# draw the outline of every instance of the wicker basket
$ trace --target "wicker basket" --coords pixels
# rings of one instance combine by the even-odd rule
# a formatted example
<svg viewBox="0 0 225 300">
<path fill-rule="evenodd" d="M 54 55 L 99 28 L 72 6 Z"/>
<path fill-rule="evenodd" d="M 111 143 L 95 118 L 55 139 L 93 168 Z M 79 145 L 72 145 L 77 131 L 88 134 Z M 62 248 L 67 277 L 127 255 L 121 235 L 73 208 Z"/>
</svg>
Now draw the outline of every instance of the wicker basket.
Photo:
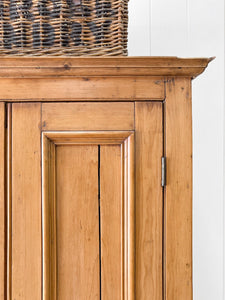
<svg viewBox="0 0 225 300">
<path fill-rule="evenodd" d="M 104 56 L 127 55 L 127 37 L 128 15 L 128 0 L 0 0 L 0 56 L 8 55 L 39 56 L 45 55 L 54 56 L 62 55 L 81 56 Z"/>
</svg>

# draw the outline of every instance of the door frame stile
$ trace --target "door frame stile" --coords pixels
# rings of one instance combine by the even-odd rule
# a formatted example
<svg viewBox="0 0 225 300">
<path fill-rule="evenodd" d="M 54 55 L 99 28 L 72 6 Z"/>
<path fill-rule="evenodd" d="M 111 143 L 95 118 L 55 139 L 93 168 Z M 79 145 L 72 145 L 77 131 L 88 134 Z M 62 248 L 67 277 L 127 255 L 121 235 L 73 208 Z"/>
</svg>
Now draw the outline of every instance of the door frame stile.
<svg viewBox="0 0 225 300">
<path fill-rule="evenodd" d="M 191 77 L 169 77 L 165 79 L 166 85 L 166 97 L 164 107 L 164 149 L 167 160 L 167 184 L 164 188 L 164 300 L 193 300 L 192 273 L 192 112 L 191 89 Z"/>
<path fill-rule="evenodd" d="M 7 133 L 6 140 L 7 138 L 6 149 L 6 161 L 7 159 L 6 165 L 7 163 L 6 170 L 6 178 L 7 178 L 6 182 L 7 196 L 6 195 L 7 201 L 7 240 L 6 244 L 7 250 L 7 262 L 6 260 L 7 267 L 6 274 L 7 274 L 6 278 L 7 292 L 6 291 L 7 296 L 7 300 L 11 300 L 12 296 L 12 104 L 8 103 L 7 103 L 6 107 L 7 109 L 6 114 L 7 112 Z"/>
<path fill-rule="evenodd" d="M 6 167 L 7 163 L 6 158 L 6 143 L 7 139 L 6 132 L 6 109 L 5 102 L 0 102 L 0 169 L 0 225 L 0 299 L 6 299 L 7 295 L 7 286 L 6 282 L 7 270 L 7 247 L 6 249 L 7 234 L 6 230 L 7 226 L 7 218 L 6 214 L 7 210 L 7 201 L 6 197 L 7 193 L 6 184 Z"/>
</svg>

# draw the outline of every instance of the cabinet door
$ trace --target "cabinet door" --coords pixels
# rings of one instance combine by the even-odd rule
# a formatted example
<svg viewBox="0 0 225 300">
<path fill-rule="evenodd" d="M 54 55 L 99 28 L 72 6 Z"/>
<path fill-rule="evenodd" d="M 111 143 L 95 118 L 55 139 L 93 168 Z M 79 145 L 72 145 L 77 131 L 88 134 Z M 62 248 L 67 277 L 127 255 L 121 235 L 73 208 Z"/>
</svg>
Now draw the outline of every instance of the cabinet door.
<svg viewBox="0 0 225 300">
<path fill-rule="evenodd" d="M 162 119 L 162 103 L 153 102 L 99 103 L 17 103 L 8 106 L 8 209 L 7 288 L 8 300 L 27 300 L 83 300 L 87 299 L 118 300 L 162 300 L 163 267 L 162 263 L 163 217 L 163 201 L 161 183 L 161 160 L 163 148 Z"/>
</svg>

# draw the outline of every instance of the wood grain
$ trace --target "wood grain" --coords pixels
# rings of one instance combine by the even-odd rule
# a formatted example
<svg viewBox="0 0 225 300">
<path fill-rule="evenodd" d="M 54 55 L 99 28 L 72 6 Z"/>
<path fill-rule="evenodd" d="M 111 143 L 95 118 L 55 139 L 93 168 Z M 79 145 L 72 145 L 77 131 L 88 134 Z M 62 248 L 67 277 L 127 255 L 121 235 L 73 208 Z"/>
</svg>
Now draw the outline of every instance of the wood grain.
<svg viewBox="0 0 225 300">
<path fill-rule="evenodd" d="M 20 103 L 13 104 L 12 113 L 12 299 L 21 300 L 41 300 L 41 166 L 40 123 L 41 109 L 40 104 L 36 103 L 29 104 Z"/>
<path fill-rule="evenodd" d="M 5 246 L 6 248 L 5 239 L 5 233 L 6 227 L 5 229 L 6 218 L 5 211 L 6 213 L 5 200 L 5 147 L 5 103 L 1 102 L 0 103 L 0 167 L 0 220 L 0 299 L 4 299 L 5 295 L 5 262 Z"/>
<path fill-rule="evenodd" d="M 190 79 L 174 78 L 169 78 L 166 91 L 167 91 L 165 116 L 166 136 L 165 144 L 167 160 L 167 186 L 165 190 L 165 199 L 166 203 L 165 212 L 165 226 L 166 230 L 165 241 L 165 257 L 166 261 L 165 272 L 165 296 L 167 300 L 192 300 L 192 115 L 191 92 L 191 83 Z"/>
<path fill-rule="evenodd" d="M 157 75 L 166 76 L 172 75 L 181 76 L 190 76 L 195 77 L 200 74 L 212 59 L 212 58 L 194 58 L 185 59 L 174 57 L 103 57 L 96 57 L 92 58 L 88 57 L 83 58 L 81 57 L 74 58 L 62 57 L 51 57 L 51 59 L 46 57 L 34 58 L 25 57 L 21 58 L 10 57 L 12 58 L 1 58 L 0 71 L 0 77 L 18 77 L 26 78 L 33 77 L 59 77 L 82 76 L 153 76 Z"/>
<path fill-rule="evenodd" d="M 136 299 L 135 292 L 135 147 L 134 143 L 135 139 L 134 136 L 134 132 L 124 141 L 123 148 L 123 160 L 124 166 L 123 170 L 124 184 L 124 239 L 125 243 L 124 250 L 124 298 L 128 300 L 132 300 Z"/>
<path fill-rule="evenodd" d="M 88 299 L 100 299 L 99 266 L 99 227 L 98 204 L 98 146 L 57 146 L 56 151 L 57 197 L 57 268 L 58 271 L 57 294 L 59 300 Z"/>
<path fill-rule="evenodd" d="M 120 144 L 115 146 L 100 146 L 100 157 L 100 200 L 101 222 L 101 257 L 102 295 L 102 299 L 124 299 L 123 288 L 123 277 L 124 273 L 123 258 L 124 245 L 123 234 L 124 218 L 123 211 L 124 209 L 123 204 L 122 183 L 123 185 L 122 170 L 122 156 Z"/>
<path fill-rule="evenodd" d="M 84 144 L 92 144 L 97 145 L 102 144 L 106 145 L 107 144 L 111 144 L 115 145 L 116 144 L 120 145 L 134 132 L 130 131 L 102 131 L 98 130 L 100 131 L 44 131 L 43 134 L 45 136 L 53 142 L 53 143 L 57 145 Z"/>
<path fill-rule="evenodd" d="M 6 250 L 7 248 L 6 262 L 7 266 L 6 275 L 7 276 L 6 281 L 7 281 L 6 286 L 7 284 L 6 299 L 12 300 L 12 104 L 8 103 L 6 107 L 7 107 L 7 124 L 6 151 L 7 167 L 6 176 L 7 180 L 6 187 L 7 193 L 6 197 L 7 201 L 7 217 L 6 215 L 7 223 L 7 243 Z"/>
<path fill-rule="evenodd" d="M 134 103 L 43 103 L 42 106 L 42 126 L 43 130 L 111 130 L 134 130 Z"/>
<path fill-rule="evenodd" d="M 115 58 L 27 58 L 1 58 L 0 63 L 0 99 L 16 102 L 17 101 L 89 101 L 120 101 L 143 100 L 165 100 L 165 76 L 184 76 L 194 78 L 203 72 L 212 58 L 208 59 L 204 58 L 198 59 L 181 59 L 174 57 L 133 57 L 120 58 Z"/>
<path fill-rule="evenodd" d="M 120 287 L 111 293 L 118 294 L 126 300 L 148 300 L 192 300 L 192 178 L 191 115 L 191 78 L 201 74 L 211 59 L 145 58 L 63 58 L 0 58 L 0 99 L 11 102 L 25 101 L 12 104 L 12 138 L 9 120 L 7 134 L 7 148 L 3 146 L 6 140 L 4 125 L 4 104 L 0 102 L 0 288 L 0 299 L 7 288 L 8 300 L 41 300 L 42 287 L 41 280 L 41 136 L 40 129 L 46 130 L 46 138 L 51 145 L 44 156 L 50 164 L 42 174 L 50 180 L 43 185 L 47 193 L 45 198 L 50 200 L 49 211 L 42 220 L 49 226 L 48 245 L 47 250 L 53 263 L 49 267 L 49 279 L 44 279 L 43 288 L 48 284 L 50 296 L 74 300 L 77 291 L 79 300 L 86 297 L 98 300 L 100 296 L 98 212 L 96 178 L 98 169 L 97 152 L 97 144 L 107 144 L 104 148 L 117 149 L 121 143 L 121 165 L 123 182 L 119 182 L 119 176 L 112 179 L 117 185 L 121 184 L 121 196 L 123 208 L 122 232 L 123 238 L 121 259 L 122 271 Z M 111 286 L 119 284 L 119 276 L 115 278 L 112 273 L 117 272 L 117 266 L 110 262 L 103 271 L 104 276 L 110 277 L 108 281 Z M 164 153 L 167 157 L 167 186 L 162 190 L 161 185 L 161 157 Z M 134 201 L 134 171 L 131 157 L 135 154 L 136 159 L 135 172 L 136 189 L 135 214 L 133 205 Z M 5 257 L 5 213 L 7 209 L 7 257 Z M 110 157 L 104 156 L 114 173 L 118 172 L 119 166 L 110 162 Z M 118 244 L 115 244 L 115 254 L 108 248 L 102 251 L 109 256 L 118 255 Z M 55 145 L 59 154 L 56 166 L 58 170 L 54 171 L 54 153 Z M 104 235 L 119 230 L 117 225 L 114 229 L 108 227 L 103 229 Z M 112 197 L 117 198 L 117 190 L 110 186 L 110 194 L 107 201 Z M 54 193 L 55 172 L 57 175 L 57 198 Z M 103 281 L 102 288 L 108 297 L 109 289 Z M 111 203 L 113 211 L 117 214 L 120 208 Z M 55 219 L 56 208 L 54 202 L 59 206 L 57 223 Z M 131 130 L 135 130 L 135 153 L 132 144 L 134 139 Z M 5 172 L 5 154 L 7 154 L 7 177 Z M 65 103 L 65 101 L 81 101 L 85 103 Z M 45 255 L 43 264 L 47 266 L 48 259 Z M 7 271 L 5 265 L 2 261 L 3 256 L 7 261 Z M 77 213 L 81 216 L 79 221 L 74 217 Z M 88 174 L 95 179 L 87 181 Z M 165 112 L 163 125 L 162 106 Z M 136 285 L 136 294 L 134 297 L 134 281 Z M 71 255 L 75 251 L 79 252 L 77 256 Z M 57 266 L 60 272 L 57 280 Z M 107 177 L 109 171 L 104 166 Z M 133 234 L 136 229 L 136 242 Z M 59 245 L 55 242 L 59 236 Z M 7 272 L 7 284 L 4 277 Z M 50 102 L 41 104 L 37 101 Z M 111 274 L 107 273 L 108 269 L 112 270 Z M 85 269 L 86 264 L 92 267 Z M 165 141 L 163 150 L 163 137 Z M 90 209 L 86 210 L 86 204 Z M 134 250 L 136 255 L 134 262 Z"/>
<path fill-rule="evenodd" d="M 149 299 L 160 300 L 162 299 L 162 222 L 163 203 L 161 183 L 161 164 L 163 135 L 162 120 L 162 103 L 141 103 L 135 103 L 136 129 L 136 217 L 136 298 L 139 300 L 145 300 Z"/>
<path fill-rule="evenodd" d="M 100 177 L 99 186 L 101 186 L 99 196 L 102 195 L 100 201 L 101 229 L 99 233 L 101 236 L 101 244 L 102 254 L 101 258 L 102 264 L 102 274 L 101 278 L 102 296 L 111 293 L 119 294 L 122 299 L 133 300 L 135 296 L 134 289 L 134 191 L 134 133 L 131 131 L 104 131 L 80 132 L 74 131 L 66 132 L 63 131 L 59 132 L 42 132 L 43 156 L 43 232 L 43 300 L 55 299 L 57 292 L 57 268 L 55 258 L 58 252 L 55 248 L 56 243 L 59 248 L 59 242 L 56 237 L 56 223 L 58 219 L 54 217 L 56 211 L 54 186 L 58 186 L 58 180 L 55 185 L 54 167 L 55 154 L 55 146 L 59 149 L 65 147 L 69 149 L 77 146 L 81 149 L 87 146 L 80 146 L 79 141 L 81 137 L 85 143 L 85 136 L 88 142 L 98 147 L 95 138 L 99 142 L 103 141 L 103 156 L 99 156 L 100 169 Z M 121 285 L 116 290 L 109 288 L 116 283 Z M 109 171 L 109 162 L 113 172 L 113 177 Z M 71 171 L 77 164 L 73 163 L 70 167 Z M 111 232 L 113 236 L 118 234 L 117 239 L 112 239 Z M 70 140 L 70 145 L 66 144 L 68 136 Z M 55 139 L 60 147 L 54 144 Z M 62 174 L 62 180 L 66 180 Z M 115 254 L 117 263 L 115 265 Z M 111 145 L 114 139 L 115 144 Z M 79 158 L 82 159 L 81 153 Z M 70 174 L 71 178 L 75 178 Z"/>
<path fill-rule="evenodd" d="M 39 78 L 35 79 L 29 78 L 14 78 L 10 79 L 4 78 L 0 80 L 0 99 L 13 99 L 14 102 L 18 100 L 31 101 L 61 101 L 65 100 L 72 101 L 70 100 L 83 101 L 116 101 L 120 100 L 129 101 L 132 99 L 138 99 L 147 100 L 149 99 L 160 100 L 164 99 L 164 83 L 162 78 L 157 79 L 157 78 L 152 79 L 147 77 L 92 77 L 77 77 L 72 78 Z"/>
</svg>

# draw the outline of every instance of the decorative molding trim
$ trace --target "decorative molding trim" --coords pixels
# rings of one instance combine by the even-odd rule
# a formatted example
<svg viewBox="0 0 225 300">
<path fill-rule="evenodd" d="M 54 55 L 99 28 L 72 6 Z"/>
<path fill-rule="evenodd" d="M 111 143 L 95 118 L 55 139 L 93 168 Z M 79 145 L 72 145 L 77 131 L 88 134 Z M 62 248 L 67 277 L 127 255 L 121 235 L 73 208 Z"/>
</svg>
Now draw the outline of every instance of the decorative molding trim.
<svg viewBox="0 0 225 300">
<path fill-rule="evenodd" d="M 64 57 L 57 58 L 55 57 L 35 57 L 31 58 L 27 57 L 0 57 L 0 78 L 26 78 L 65 77 L 78 77 L 119 76 L 184 76 L 193 78 L 201 74 L 213 58 L 194 58 L 186 59 L 174 57 L 116 57 L 112 58 L 108 57 L 70 57 L 72 58 Z"/>
<path fill-rule="evenodd" d="M 7 218 L 6 216 L 7 222 L 7 243 L 6 247 L 7 251 L 6 258 L 7 259 L 6 264 L 6 294 L 7 300 L 11 300 L 12 298 L 12 104 L 7 104 L 6 108 L 7 119 L 6 142 L 6 171 L 7 169 L 6 176 L 6 204 Z"/>
<path fill-rule="evenodd" d="M 56 198 L 55 149 L 57 145 L 72 145 L 91 144 L 95 145 L 102 144 L 122 144 L 123 167 L 122 171 L 124 176 L 123 193 L 123 210 L 124 226 L 123 230 L 124 234 L 123 255 L 123 266 L 124 280 L 123 284 L 124 290 L 124 300 L 135 300 L 134 275 L 135 270 L 134 247 L 134 183 L 134 131 L 78 131 L 68 132 L 64 131 L 50 132 L 43 131 L 42 134 L 42 176 L 43 178 L 42 185 L 42 268 L 43 300 L 57 300 L 57 249 L 56 202 Z"/>
</svg>

